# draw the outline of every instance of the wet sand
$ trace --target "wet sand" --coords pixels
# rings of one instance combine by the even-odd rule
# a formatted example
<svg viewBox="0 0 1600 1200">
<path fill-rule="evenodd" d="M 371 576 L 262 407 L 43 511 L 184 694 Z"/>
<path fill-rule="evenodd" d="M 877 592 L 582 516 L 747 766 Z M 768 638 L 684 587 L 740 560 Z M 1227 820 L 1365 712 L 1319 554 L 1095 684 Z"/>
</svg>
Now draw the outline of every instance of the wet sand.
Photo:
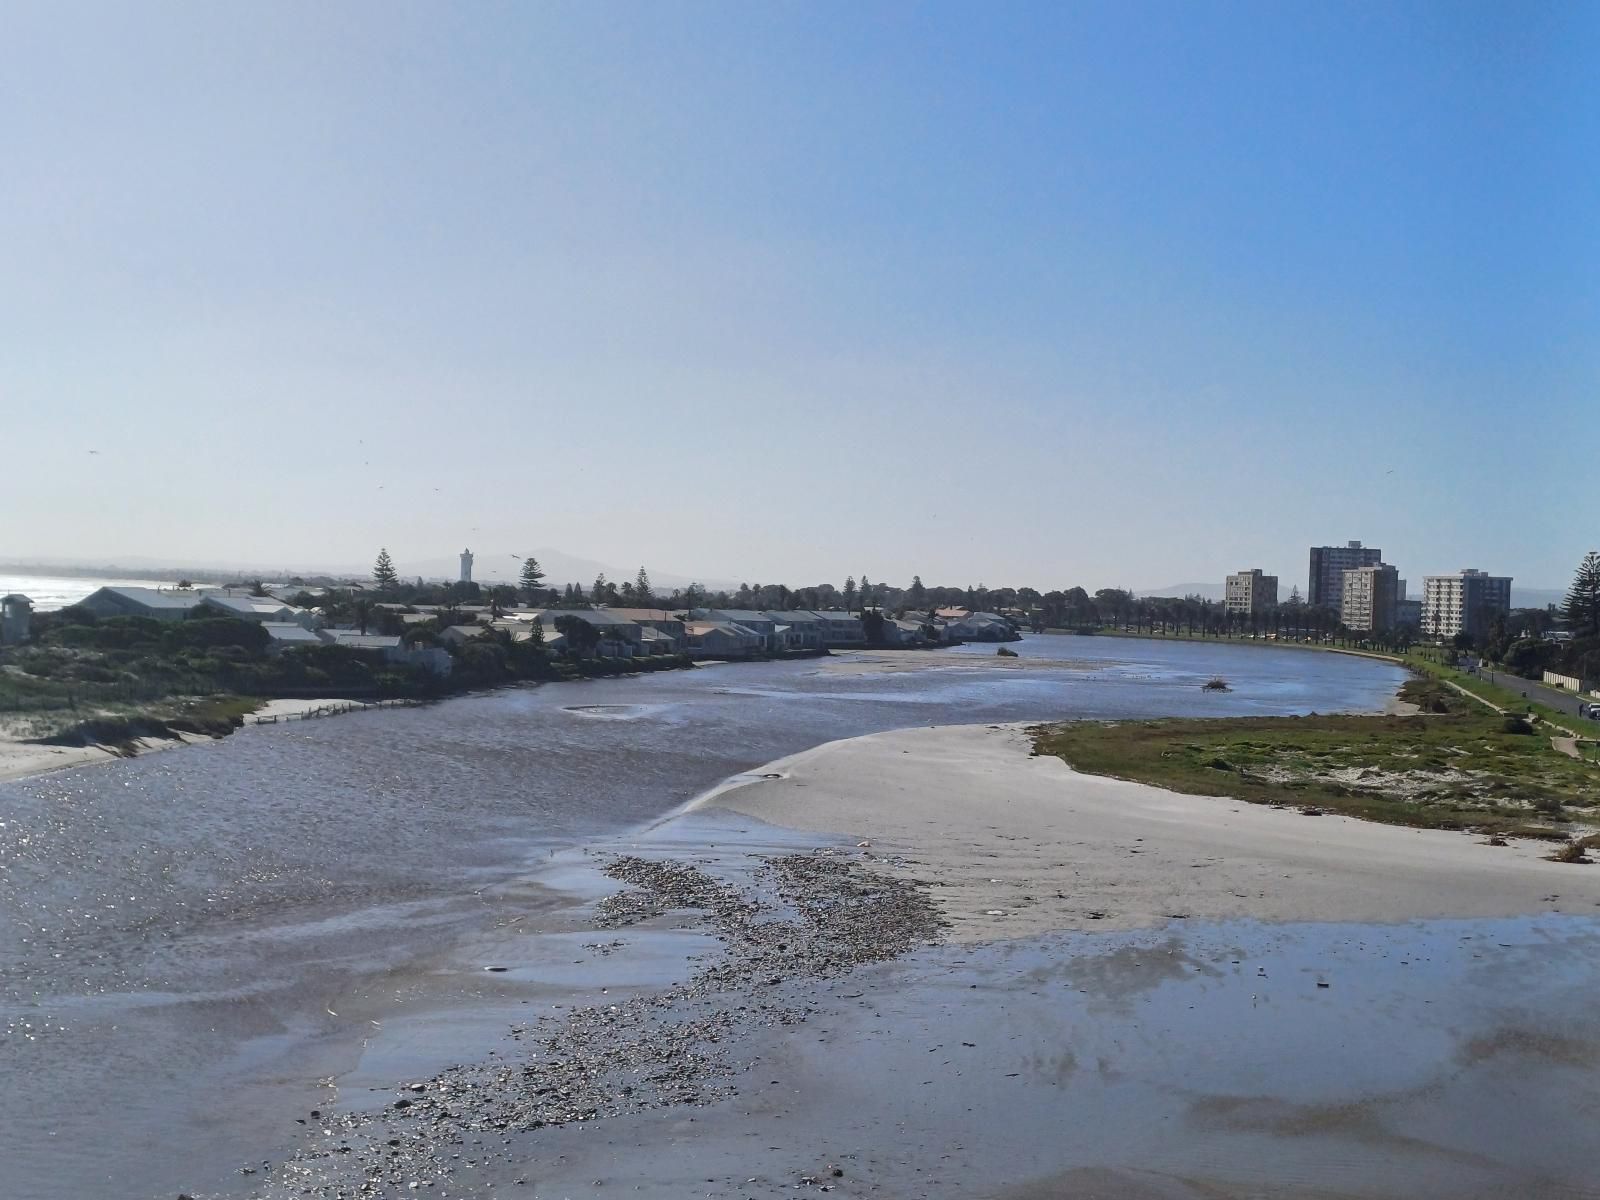
<svg viewBox="0 0 1600 1200">
<path fill-rule="evenodd" d="M 130 757 L 214 740 L 205 736 L 181 734 L 172 738 L 134 738 L 132 754 L 98 745 L 82 746 L 59 746 L 6 736 L 0 731 L 0 781 L 20 779 L 74 767 L 113 763 Z"/>
<path fill-rule="evenodd" d="M 880 912 L 869 849 L 756 827 L 709 807 L 560 869 L 588 928 L 501 942 L 487 961 L 509 965 L 498 1006 L 479 1010 L 479 1023 L 514 1022 L 517 1030 L 487 1061 L 439 1070 L 435 1058 L 460 1036 L 460 1011 L 421 1023 L 339 1082 L 342 1099 L 294 1160 L 263 1166 L 252 1197 L 382 1195 L 747 1198 L 810 1194 L 1011 1200 L 1215 1200 L 1219 1197 L 1598 1197 L 1587 1137 L 1600 1104 L 1600 1043 L 1588 1014 L 1600 951 L 1600 922 L 1570 915 L 1380 924 L 1183 921 L 1130 932 L 1053 933 L 976 944 L 940 943 L 919 912 L 910 878 Z M 816 863 L 787 905 L 760 879 L 767 862 Z M 455 969 L 481 974 L 483 958 Z"/>
<path fill-rule="evenodd" d="M 910 729 L 835 742 L 779 761 L 703 801 L 776 825 L 870 842 L 870 853 L 887 870 L 929 878 L 956 940 L 971 942 L 1067 929 L 1135 929 L 1177 920 L 1384 921 L 1455 917 L 1507 917 L 1541 912 L 1600 913 L 1600 871 L 1549 863 L 1549 843 L 1526 841 L 1492 848 L 1473 835 L 1381 825 L 1333 815 L 1306 817 L 1296 810 L 1176 793 L 1138 783 L 1079 774 L 1053 756 L 1033 757 L 1024 727 L 996 725 Z"/>
</svg>

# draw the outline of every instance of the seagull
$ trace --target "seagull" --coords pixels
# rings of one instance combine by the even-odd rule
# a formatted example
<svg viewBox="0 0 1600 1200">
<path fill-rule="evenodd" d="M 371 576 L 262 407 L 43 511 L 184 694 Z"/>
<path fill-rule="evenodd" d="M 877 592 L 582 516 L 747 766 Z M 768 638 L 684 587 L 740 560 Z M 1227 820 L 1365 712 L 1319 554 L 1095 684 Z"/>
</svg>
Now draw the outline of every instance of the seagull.
<svg viewBox="0 0 1600 1200">
<path fill-rule="evenodd" d="M 97 450 L 92 449 L 87 451 L 91 455 L 98 455 L 100 452 Z"/>
</svg>

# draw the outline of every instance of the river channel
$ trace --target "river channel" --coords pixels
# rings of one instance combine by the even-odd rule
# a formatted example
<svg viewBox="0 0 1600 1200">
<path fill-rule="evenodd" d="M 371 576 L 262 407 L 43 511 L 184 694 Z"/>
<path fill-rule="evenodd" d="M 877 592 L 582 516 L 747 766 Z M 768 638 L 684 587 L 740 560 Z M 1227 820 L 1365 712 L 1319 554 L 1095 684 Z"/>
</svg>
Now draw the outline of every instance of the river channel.
<svg viewBox="0 0 1600 1200">
<path fill-rule="evenodd" d="M 729 776 L 835 738 L 922 724 L 1173 715 L 1256 715 L 1379 710 L 1403 678 L 1398 668 L 1354 657 L 1253 647 L 1039 636 L 1020 643 L 1022 659 L 1001 664 L 990 647 L 966 647 L 959 656 L 848 656 L 782 663 L 721 665 L 633 678 L 504 690 L 417 708 L 250 728 L 219 742 L 0 785 L 0 1195 L 34 1200 L 174 1194 L 206 1156 L 236 1164 L 281 1142 L 284 1112 L 304 1112 L 350 1064 L 350 1046 L 382 1045 L 382 1017 L 339 1008 L 356 981 L 391 980 L 402 991 L 456 946 L 509 919 L 507 903 L 537 913 L 543 894 L 535 873 L 554 853 L 654 821 Z M 1200 683 L 1222 674 L 1233 691 L 1203 694 Z"/>
</svg>

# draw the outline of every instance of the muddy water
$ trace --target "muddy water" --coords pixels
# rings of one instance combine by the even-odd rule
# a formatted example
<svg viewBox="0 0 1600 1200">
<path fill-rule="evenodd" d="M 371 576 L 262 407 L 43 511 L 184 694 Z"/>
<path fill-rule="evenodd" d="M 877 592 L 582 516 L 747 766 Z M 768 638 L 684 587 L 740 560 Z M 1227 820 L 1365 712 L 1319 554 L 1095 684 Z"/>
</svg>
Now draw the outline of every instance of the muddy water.
<svg viewBox="0 0 1600 1200">
<path fill-rule="evenodd" d="M 453 972 L 461 946 L 493 929 L 555 910 L 558 899 L 529 874 L 553 852 L 658 818 L 724 777 L 833 738 L 922 723 L 1111 716 L 1378 709 L 1399 680 L 1394 668 L 1355 659 L 1219 647 L 1041 638 L 1023 650 L 1080 659 L 1077 665 L 1000 671 L 984 661 L 902 673 L 843 674 L 820 662 L 731 666 L 640 678 L 502 692 L 434 706 L 251 729 L 211 745 L 0 786 L 0 1174 L 0 1196 L 52 1198 L 167 1194 L 281 1144 L 291 1118 L 328 1099 L 327 1081 L 380 1052 L 391 1016 L 423 997 L 436 1013 L 469 1003 L 487 984 Z M 1215 673 L 1229 677 L 1234 693 L 1205 697 L 1197 684 Z"/>
</svg>

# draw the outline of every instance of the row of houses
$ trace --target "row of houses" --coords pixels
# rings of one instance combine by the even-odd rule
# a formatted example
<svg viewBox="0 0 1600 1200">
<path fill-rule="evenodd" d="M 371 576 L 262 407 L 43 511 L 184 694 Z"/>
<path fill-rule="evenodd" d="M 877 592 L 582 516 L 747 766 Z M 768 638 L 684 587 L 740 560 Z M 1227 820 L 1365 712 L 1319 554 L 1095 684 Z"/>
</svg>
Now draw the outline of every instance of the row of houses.
<svg viewBox="0 0 1600 1200">
<path fill-rule="evenodd" d="M 132 586 L 106 586 L 96 590 L 76 605 L 103 617 L 141 617 L 159 620 L 181 620 L 202 607 L 216 610 L 219 615 L 261 623 L 294 624 L 313 630 L 320 622 L 318 614 L 309 609 L 299 608 L 269 595 L 261 596 L 239 589 L 215 588 L 156 588 Z"/>
<path fill-rule="evenodd" d="M 280 653 L 298 648 L 331 645 L 381 654 L 387 663 L 403 666 L 419 666 L 443 676 L 451 670 L 451 657 L 443 648 L 407 646 L 400 636 L 386 636 L 353 629 L 324 628 L 320 613 L 286 603 L 279 599 L 235 589 L 174 589 L 139 587 L 101 587 L 78 604 L 99 617 L 139 617 L 169 621 L 181 620 L 201 609 L 216 611 L 217 615 L 257 623 L 270 637 L 269 653 Z"/>
<path fill-rule="evenodd" d="M 570 649 L 562 620 L 579 620 L 593 631 L 592 653 L 609 659 L 684 653 L 696 658 L 729 659 L 866 647 L 868 626 L 861 613 L 842 611 L 715 609 L 699 607 L 680 614 L 660 609 L 625 608 L 501 610 L 487 606 L 442 607 L 377 604 L 374 609 L 402 626 L 433 621 L 447 611 L 463 622 L 443 629 L 439 639 L 452 649 L 494 636 L 517 642 L 530 640 L 537 620 L 545 647 L 556 653 Z M 320 614 L 273 597 L 226 589 L 166 589 L 135 587 L 103 587 L 80 603 L 99 616 L 140 616 L 163 620 L 178 620 L 203 607 L 263 626 L 278 651 L 301 646 L 332 644 L 382 652 L 387 660 L 448 671 L 448 653 L 408 647 L 400 636 L 323 628 Z M 965 641 L 1005 641 L 1016 637 L 1013 624 L 1000 614 L 940 609 L 876 621 L 884 644 L 909 647 Z"/>
</svg>

